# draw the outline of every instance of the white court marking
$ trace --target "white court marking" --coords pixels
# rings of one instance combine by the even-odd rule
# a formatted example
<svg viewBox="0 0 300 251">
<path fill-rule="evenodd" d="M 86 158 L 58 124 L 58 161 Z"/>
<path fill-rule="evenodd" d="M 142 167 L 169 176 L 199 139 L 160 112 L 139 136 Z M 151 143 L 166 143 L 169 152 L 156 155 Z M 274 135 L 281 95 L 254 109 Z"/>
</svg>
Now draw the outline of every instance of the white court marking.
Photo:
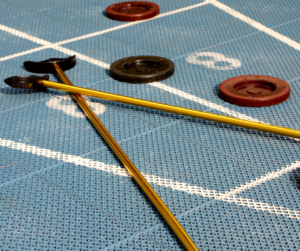
<svg viewBox="0 0 300 251">
<path fill-rule="evenodd" d="M 100 61 L 60 46 L 58 45 L 71 42 L 106 33 L 115 30 L 124 28 L 128 26 L 134 25 L 138 23 L 148 21 L 153 19 L 143 21 L 125 24 L 102 31 L 71 39 L 55 43 L 51 43 L 42 39 L 29 35 L 25 33 L 8 27 L 0 24 L 0 29 L 15 35 L 43 45 L 45 46 L 32 50 L 41 50 L 47 48 L 52 48 L 56 50 L 60 51 L 68 55 L 75 55 L 79 58 L 85 61 L 104 68 L 107 69 L 109 68 L 109 64 Z M 300 44 L 289 38 L 278 33 L 236 11 L 225 5 L 215 0 L 206 0 L 205 2 L 187 7 L 172 11 L 158 16 L 157 18 L 189 10 L 193 8 L 202 6 L 209 3 L 238 18 L 243 21 L 264 32 L 289 45 L 298 50 L 300 49 Z M 250 121 L 257 121 L 257 119 L 241 114 L 205 100 L 198 98 L 198 101 L 194 101 L 204 105 L 208 104 L 211 109 L 216 109 L 225 113 L 245 120 L 247 116 Z M 172 93 L 183 97 L 190 96 L 193 100 L 195 96 L 189 94 L 177 89 L 173 88 Z M 170 90 L 169 87 L 162 84 L 154 84 L 153 86 L 166 90 Z M 19 56 L 23 55 L 28 54 L 28 51 L 24 51 L 26 52 L 14 54 L 15 56 Z M 0 58 L 1 62 L 3 59 Z"/>
<path fill-rule="evenodd" d="M 145 20 L 140 21 L 130 22 L 129 23 L 120 25 L 115 27 L 100 31 L 91 33 L 86 35 L 77 37 L 75 38 L 69 39 L 59 42 L 55 43 L 55 45 L 60 45 L 76 41 L 92 37 L 107 33 L 113 31 L 136 25 L 140 23 L 147 22 L 152 20 L 175 14 L 189 10 L 208 4 L 207 0 L 206 2 L 205 0 L 204 2 L 186 7 L 171 11 L 161 14 L 153 18 Z"/>
<path fill-rule="evenodd" d="M 275 172 L 270 173 L 246 184 L 224 193 L 218 192 L 220 191 L 206 189 L 199 186 L 192 186 L 187 183 L 180 182 L 150 174 L 142 173 L 146 180 L 150 183 L 165 187 L 171 188 L 172 190 L 185 192 L 189 194 L 193 194 L 200 195 L 204 197 L 214 198 L 214 199 L 239 205 L 255 209 L 261 211 L 265 211 L 271 214 L 281 215 L 288 218 L 295 219 L 300 219 L 300 211 L 291 210 L 288 208 L 275 206 L 245 198 L 237 196 L 237 194 L 263 183 L 278 177 L 299 167 L 300 167 L 300 161 L 298 161 L 282 168 Z M 103 162 L 96 161 L 78 156 L 66 154 L 39 147 L 0 138 L 0 146 L 45 157 L 59 160 L 67 163 L 71 163 L 115 174 L 120 176 L 132 178 L 132 177 L 126 169 L 119 166 L 106 164 Z M 0 185 L 1 188 L 5 183 Z"/>
<path fill-rule="evenodd" d="M 228 58 L 223 54 L 215 52 L 197 52 L 199 53 L 194 53 L 188 56 L 187 55 L 186 61 L 192 64 L 202 65 L 208 68 L 210 68 L 216 70 L 232 70 L 240 67 L 242 64 L 240 60 L 235 58 Z M 220 66 L 216 64 L 224 62 L 230 64 L 225 66 Z M 208 59 L 204 59 L 208 57 Z"/>
<path fill-rule="evenodd" d="M 154 19 L 160 18 L 182 12 L 208 4 L 205 0 L 204 2 L 186 7 L 171 11 L 161 14 L 153 18 L 145 20 L 133 22 L 130 22 L 104 30 L 88 34 L 70 39 L 64 40 L 59 42 L 53 43 L 47 41 L 17 30 L 0 24 L 0 30 L 2 30 L 9 33 L 36 43 L 44 45 L 44 46 L 37 48 L 18 53 L 8 56 L 0 58 L 0 61 L 4 61 L 7 60 L 24 55 L 34 52 L 50 48 L 55 49 L 59 51 L 64 51 L 65 48 L 58 45 L 60 45 L 81 40 L 110 32 L 121 29 L 141 23 L 150 21 Z M 78 52 L 75 52 L 77 57 Z M 75 55 L 73 53 L 68 55 Z"/>
<path fill-rule="evenodd" d="M 55 96 L 50 98 L 46 104 L 48 107 L 56 110 L 60 110 L 64 112 L 64 113 L 73 117 L 80 118 L 86 118 L 86 115 L 72 102 L 72 98 L 68 95 L 57 95 Z M 84 98 L 87 103 L 92 109 L 96 115 L 100 115 L 104 113 L 106 109 L 106 107 L 102 104 L 98 102 L 92 102 L 88 97 L 84 97 Z"/>
<path fill-rule="evenodd" d="M 228 6 L 215 0 L 207 0 L 207 2 L 208 2 L 216 7 L 233 16 L 244 22 L 261 31 L 269 35 L 286 44 L 299 51 L 300 51 L 300 44 L 286 36 L 283 35 L 273 30 L 254 20 L 231 8 Z"/>
<path fill-rule="evenodd" d="M 253 118 L 244 114 L 240 113 L 222 106 L 206 100 L 177 89 L 166 85 L 159 82 L 153 82 L 155 83 L 150 83 L 148 84 L 152 86 L 163 90 L 179 96 L 192 101 L 206 106 L 212 109 L 222 112 L 231 116 L 246 120 L 263 123 L 265 122 L 261 121 L 260 121 L 255 118 Z"/>
<path fill-rule="evenodd" d="M 35 52 L 43 50 L 48 48 L 48 46 L 43 46 L 36 48 L 25 51 L 18 53 L 7 56 L 0 58 L 0 61 L 4 61 L 18 57 L 29 54 Z"/>
<path fill-rule="evenodd" d="M 76 38 L 59 42 L 55 44 L 49 42 L 29 35 L 25 33 L 12 29 L 6 26 L 0 25 L 0 29 L 15 35 L 43 45 L 42 47 L 11 55 L 0 59 L 2 61 L 28 54 L 35 51 L 51 48 L 58 50 L 70 55 L 79 54 L 59 46 L 58 45 L 91 37 L 106 33 L 115 30 L 127 27 L 139 23 L 139 22 L 132 23 L 122 25 L 103 31 L 101 31 Z M 278 33 L 255 21 L 219 2 L 214 0 L 207 0 L 206 2 L 177 10 L 163 14 L 165 16 L 177 13 L 210 3 L 215 6 L 243 21 L 263 32 L 300 51 L 300 44 L 289 38 Z M 54 152 L 47 149 L 43 149 L 33 146 L 19 145 L 23 143 L 18 143 L 11 141 L 2 139 L 0 142 L 1 146 L 9 147 L 13 149 L 27 151 L 31 148 L 31 153 L 47 157 L 58 157 L 58 159 L 63 158 L 62 160 L 71 159 L 81 160 L 83 158 L 76 156 L 69 156 L 62 153 Z M 300 166 L 298 161 L 288 166 L 283 168 L 275 173 L 269 174 L 271 178 L 275 178 Z M 107 68 L 108 64 L 81 54 L 78 58 L 102 67 Z M 198 97 L 188 94 L 174 88 L 170 89 L 169 87 L 159 83 L 155 83 L 152 85 L 156 85 L 160 84 L 160 87 L 176 92 L 183 95 L 183 97 L 187 96 L 193 99 L 199 99 Z M 98 169 L 114 170 L 118 173 L 120 170 L 102 163 Z M 252 187 L 266 181 L 266 177 L 262 177 L 262 178 L 254 182 Z M 200 99 L 199 102 L 203 102 L 212 106 L 217 105 L 208 101 Z M 245 187 L 239 189 L 249 189 L 249 184 L 246 184 Z M 217 109 L 228 109 L 218 105 Z M 72 52 L 72 54 L 67 53 L 67 51 Z M 281 209 L 276 209 L 281 212 Z M 233 111 L 226 111 L 230 113 Z M 246 116 L 243 113 L 242 116 Z M 294 214 L 298 216 L 298 213 Z M 260 201 L 258 204 L 261 205 Z M 234 192 L 238 193 L 239 191 Z"/>
<path fill-rule="evenodd" d="M 258 122 L 263 122 L 249 116 L 242 114 L 208 101 L 204 99 L 201 99 L 195 96 L 182 91 L 175 88 L 168 87 L 168 86 L 158 82 L 151 85 L 158 88 L 159 88 L 172 93 L 179 96 L 192 100 L 197 103 L 202 104 L 212 109 L 216 109 L 216 110 L 224 112 L 226 114 L 234 116 L 241 119 L 245 119 Z M 55 45 L 50 43 L 52 48 L 68 55 L 76 55 L 76 57 L 87 62 L 98 66 L 109 70 L 110 65 L 106 63 L 79 53 L 75 51 L 59 46 L 55 46 Z M 48 42 L 34 37 L 27 34 L 5 26 L 0 25 L 0 29 L 4 30 L 11 33 L 32 41 L 37 41 L 46 45 L 50 44 Z M 26 51 L 18 54 L 20 56 L 29 53 Z M 40 48 L 50 48 L 45 46 Z M 40 50 L 38 48 L 34 50 Z M 0 60 L 1 62 L 1 57 Z"/>
</svg>

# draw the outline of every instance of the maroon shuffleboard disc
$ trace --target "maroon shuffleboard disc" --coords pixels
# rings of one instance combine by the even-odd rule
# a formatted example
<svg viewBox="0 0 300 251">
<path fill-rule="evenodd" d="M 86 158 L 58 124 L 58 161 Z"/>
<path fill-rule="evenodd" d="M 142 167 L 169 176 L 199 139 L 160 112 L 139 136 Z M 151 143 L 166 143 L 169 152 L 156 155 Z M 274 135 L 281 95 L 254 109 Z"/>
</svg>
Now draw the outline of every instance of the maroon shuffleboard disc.
<svg viewBox="0 0 300 251">
<path fill-rule="evenodd" d="M 135 21 L 148 19 L 154 17 L 159 14 L 159 5 L 156 4 L 151 2 L 141 1 L 126 1 L 128 2 L 124 2 L 116 3 L 111 5 L 106 8 L 106 16 L 111 19 L 121 21 Z"/>
<path fill-rule="evenodd" d="M 290 87 L 288 83 L 278 78 L 268 76 L 258 75 L 245 75 L 228 79 L 220 84 L 220 95 L 223 100 L 230 103 L 242 106 L 256 107 L 269 106 L 281 103 L 282 102 L 289 98 L 290 92 Z"/>
</svg>

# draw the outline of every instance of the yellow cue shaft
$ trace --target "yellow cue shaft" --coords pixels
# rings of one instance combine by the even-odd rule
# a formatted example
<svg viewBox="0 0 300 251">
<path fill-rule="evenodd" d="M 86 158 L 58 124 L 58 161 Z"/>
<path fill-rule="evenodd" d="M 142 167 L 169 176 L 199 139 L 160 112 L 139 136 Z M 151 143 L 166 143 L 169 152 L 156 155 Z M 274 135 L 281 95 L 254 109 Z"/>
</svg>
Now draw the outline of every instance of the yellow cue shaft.
<svg viewBox="0 0 300 251">
<path fill-rule="evenodd" d="M 88 105 L 81 95 L 75 91 L 71 93 L 75 99 L 78 103 L 87 116 L 104 139 L 122 163 L 145 193 L 152 202 L 163 217 L 169 225 L 179 239 L 188 251 L 193 251 L 198 249 L 191 239 L 180 224 L 176 219 L 168 208 L 152 188 L 139 171 L 134 165 L 118 144 L 106 129 Z M 57 64 L 54 64 L 54 67 L 57 73 L 60 78 L 65 84 L 58 84 L 68 88 L 76 88 L 68 78 Z M 54 82 L 47 81 L 48 84 Z"/>
<path fill-rule="evenodd" d="M 300 131 L 298 130 L 271 125 L 239 119 L 231 117 L 189 109 L 155 102 L 144 100 L 134 98 L 110 93 L 108 93 L 90 89 L 73 86 L 68 86 L 58 83 L 45 80 L 38 81 L 42 86 L 59 90 L 74 93 L 80 93 L 80 94 L 98 98 L 138 106 L 182 115 L 201 119 L 208 120 L 231 125 L 252 129 L 285 136 L 296 138 L 300 138 Z"/>
</svg>

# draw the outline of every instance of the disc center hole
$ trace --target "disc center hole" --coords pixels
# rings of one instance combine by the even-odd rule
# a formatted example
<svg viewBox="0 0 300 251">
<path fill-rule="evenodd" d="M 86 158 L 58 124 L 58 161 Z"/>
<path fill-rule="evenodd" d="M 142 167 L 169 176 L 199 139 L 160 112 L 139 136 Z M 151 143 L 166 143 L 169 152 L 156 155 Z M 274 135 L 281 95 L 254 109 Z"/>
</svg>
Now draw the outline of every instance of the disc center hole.
<svg viewBox="0 0 300 251">
<path fill-rule="evenodd" d="M 150 9 L 149 8 L 147 5 L 139 4 L 127 4 L 125 5 L 117 6 L 116 9 L 117 12 L 124 13 L 133 14 L 145 12 Z"/>
<path fill-rule="evenodd" d="M 265 81 L 261 80 L 250 80 L 248 81 L 243 81 L 238 83 L 233 86 L 233 89 L 237 92 L 241 94 L 250 95 L 262 95 L 269 94 L 276 90 L 276 85 L 270 82 Z"/>
<path fill-rule="evenodd" d="M 135 61 L 128 62 L 123 65 L 123 68 L 133 73 L 138 73 L 143 74 L 143 73 L 147 74 L 150 73 L 154 73 L 158 71 L 162 66 L 159 62 L 151 60 L 133 60 Z"/>
</svg>

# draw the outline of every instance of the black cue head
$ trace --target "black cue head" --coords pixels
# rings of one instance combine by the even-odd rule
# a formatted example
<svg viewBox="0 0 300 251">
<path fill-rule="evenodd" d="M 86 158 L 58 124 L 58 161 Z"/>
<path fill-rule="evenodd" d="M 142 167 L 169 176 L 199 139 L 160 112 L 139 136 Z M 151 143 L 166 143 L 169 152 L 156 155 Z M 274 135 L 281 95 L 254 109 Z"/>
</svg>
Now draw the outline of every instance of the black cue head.
<svg viewBox="0 0 300 251">
<path fill-rule="evenodd" d="M 72 68 L 76 65 L 76 55 L 65 58 L 52 58 L 42 61 L 37 62 L 35 61 L 28 61 L 24 62 L 24 66 L 27 71 L 35 73 L 42 73 L 51 74 L 56 73 L 54 68 L 53 65 L 54 63 L 58 65 L 63 71 L 66 71 Z"/>
<path fill-rule="evenodd" d="M 41 77 L 39 76 L 30 75 L 32 76 L 15 76 L 5 79 L 4 82 L 8 85 L 14 88 L 25 89 L 44 90 L 47 88 L 41 86 L 38 82 L 40 80 L 49 80 L 49 76 L 47 75 Z"/>
</svg>

